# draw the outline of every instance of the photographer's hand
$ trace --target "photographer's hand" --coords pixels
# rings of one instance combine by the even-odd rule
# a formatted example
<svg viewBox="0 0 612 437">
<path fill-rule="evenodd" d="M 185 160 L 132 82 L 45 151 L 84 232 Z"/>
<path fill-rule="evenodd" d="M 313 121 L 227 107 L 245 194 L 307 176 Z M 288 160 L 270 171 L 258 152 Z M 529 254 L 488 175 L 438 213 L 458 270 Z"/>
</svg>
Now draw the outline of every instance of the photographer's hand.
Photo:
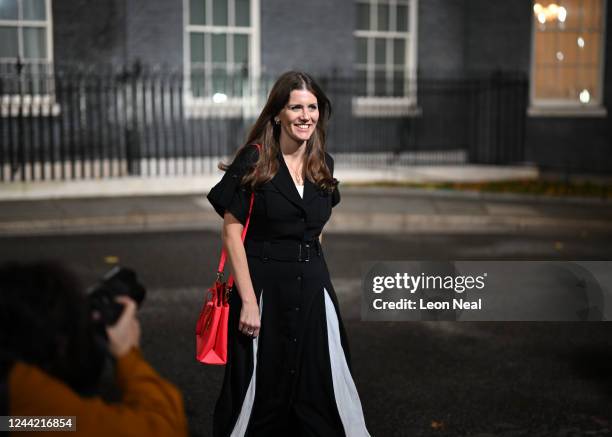
<svg viewBox="0 0 612 437">
<path fill-rule="evenodd" d="M 140 338 L 140 325 L 136 316 L 137 306 L 133 300 L 125 296 L 118 296 L 115 300 L 124 305 L 124 309 L 118 321 L 113 325 L 106 328 L 109 341 L 109 349 L 112 355 L 116 358 L 122 357 L 126 354 L 133 348 L 139 346 Z"/>
</svg>

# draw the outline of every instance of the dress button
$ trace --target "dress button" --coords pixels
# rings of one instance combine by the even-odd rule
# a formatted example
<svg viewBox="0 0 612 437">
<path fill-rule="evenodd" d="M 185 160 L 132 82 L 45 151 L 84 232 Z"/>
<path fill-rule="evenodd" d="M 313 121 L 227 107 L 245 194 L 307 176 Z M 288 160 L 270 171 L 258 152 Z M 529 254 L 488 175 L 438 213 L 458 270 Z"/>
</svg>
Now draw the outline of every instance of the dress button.
<svg viewBox="0 0 612 437">
<path fill-rule="evenodd" d="M 297 342 L 297 338 L 294 337 L 292 340 L 295 344 Z"/>
<path fill-rule="evenodd" d="M 302 216 L 300 220 L 303 222 L 304 222 L 307 220 L 303 217 Z"/>
<path fill-rule="evenodd" d="M 302 280 L 302 276 L 300 274 L 298 277 L 297 275 L 297 280 L 300 281 Z"/>
<path fill-rule="evenodd" d="M 295 306 L 295 311 L 299 311 L 300 309 L 300 308 L 298 305 L 296 308 Z"/>
<path fill-rule="evenodd" d="M 291 369 L 290 368 L 289 373 L 293 375 L 294 373 L 295 375 L 295 369 Z"/>
</svg>

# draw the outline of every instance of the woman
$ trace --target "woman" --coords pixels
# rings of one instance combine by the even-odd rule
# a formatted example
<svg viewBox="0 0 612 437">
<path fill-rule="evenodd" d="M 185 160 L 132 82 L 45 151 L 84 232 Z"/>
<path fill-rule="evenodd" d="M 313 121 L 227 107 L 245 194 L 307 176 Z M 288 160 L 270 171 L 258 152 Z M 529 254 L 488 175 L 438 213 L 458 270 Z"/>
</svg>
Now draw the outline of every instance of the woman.
<svg viewBox="0 0 612 437">
<path fill-rule="evenodd" d="M 336 296 L 330 278 L 320 243 L 321 232 L 340 196 L 333 175 L 333 159 L 325 151 L 326 123 L 332 109 L 328 98 L 309 75 L 299 72 L 289 72 L 282 75 L 273 86 L 266 104 L 250 133 L 246 144 L 238 150 L 230 166 L 219 166 L 227 172 L 208 195 L 208 199 L 223 219 L 223 240 L 235 278 L 236 287 L 231 291 L 228 342 L 228 357 L 223 386 L 214 413 L 214 436 L 266 436 L 287 435 L 368 437 L 361 405 L 349 368 L 349 350 Z M 246 222 L 252 191 L 255 197 L 247 235 L 243 245 L 240 234 Z"/>
</svg>

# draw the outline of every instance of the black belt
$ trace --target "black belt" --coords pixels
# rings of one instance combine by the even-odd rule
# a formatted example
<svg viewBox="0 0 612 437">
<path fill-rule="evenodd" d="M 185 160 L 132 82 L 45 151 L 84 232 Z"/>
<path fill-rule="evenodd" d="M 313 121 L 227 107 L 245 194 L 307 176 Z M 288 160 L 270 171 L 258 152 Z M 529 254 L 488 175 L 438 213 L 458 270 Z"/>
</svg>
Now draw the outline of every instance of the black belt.
<svg viewBox="0 0 612 437">
<path fill-rule="evenodd" d="M 318 239 L 307 241 L 276 240 L 268 241 L 260 241 L 247 239 L 245 243 L 246 254 L 250 256 L 255 256 L 261 258 L 265 261 L 269 260 L 307 262 L 315 256 L 321 257 L 321 247 Z"/>
</svg>

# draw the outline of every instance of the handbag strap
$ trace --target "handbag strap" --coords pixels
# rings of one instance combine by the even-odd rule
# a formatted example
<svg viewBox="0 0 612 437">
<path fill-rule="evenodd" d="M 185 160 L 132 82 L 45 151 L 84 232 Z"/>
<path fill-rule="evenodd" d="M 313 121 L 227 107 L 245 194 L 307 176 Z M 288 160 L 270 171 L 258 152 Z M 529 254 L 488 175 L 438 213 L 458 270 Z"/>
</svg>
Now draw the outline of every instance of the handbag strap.
<svg viewBox="0 0 612 437">
<path fill-rule="evenodd" d="M 241 239 L 243 244 L 248 230 L 254 202 L 254 192 L 252 192 L 250 198 L 250 202 L 248 215 L 242 232 Z M 217 278 L 218 280 L 223 277 L 225 263 L 227 258 L 227 253 L 225 247 L 223 247 L 217 271 Z M 231 289 L 234 279 L 233 275 L 230 275 L 227 282 L 227 290 Z M 259 151 L 261 151 L 261 144 L 255 144 Z"/>
</svg>

